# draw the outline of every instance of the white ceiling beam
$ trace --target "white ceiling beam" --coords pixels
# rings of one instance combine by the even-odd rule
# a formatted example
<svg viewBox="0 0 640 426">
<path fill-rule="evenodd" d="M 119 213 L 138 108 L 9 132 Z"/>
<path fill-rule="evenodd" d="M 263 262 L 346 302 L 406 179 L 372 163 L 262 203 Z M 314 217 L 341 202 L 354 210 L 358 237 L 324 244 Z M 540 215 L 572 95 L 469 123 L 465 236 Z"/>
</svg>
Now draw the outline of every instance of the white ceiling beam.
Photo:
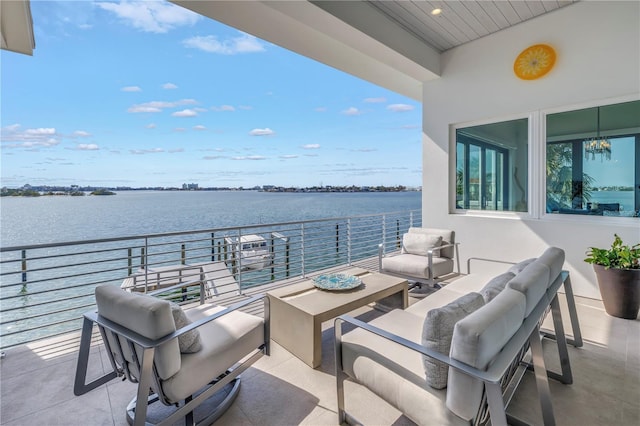
<svg viewBox="0 0 640 426">
<path fill-rule="evenodd" d="M 33 25 L 29 0 L 2 0 L 0 3 L 0 19 L 1 47 L 2 49 L 24 54 L 32 55 L 35 47 L 35 41 L 33 31 Z"/>
</svg>

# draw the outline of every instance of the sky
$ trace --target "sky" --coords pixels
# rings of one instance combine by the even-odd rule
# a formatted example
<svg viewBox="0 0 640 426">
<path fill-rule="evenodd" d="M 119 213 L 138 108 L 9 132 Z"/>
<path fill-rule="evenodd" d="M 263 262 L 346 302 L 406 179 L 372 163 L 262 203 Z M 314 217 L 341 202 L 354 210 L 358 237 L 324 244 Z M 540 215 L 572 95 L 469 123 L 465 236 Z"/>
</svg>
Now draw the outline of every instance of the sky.
<svg viewBox="0 0 640 426">
<path fill-rule="evenodd" d="M 36 46 L 33 57 L 1 50 L 1 103 L 0 186 L 13 188 L 29 185 L 164 187 L 179 187 L 184 183 L 196 183 L 203 187 L 220 187 L 352 185 L 421 186 L 421 107 L 420 103 L 167 2 L 43 1 L 31 0 Z"/>
</svg>

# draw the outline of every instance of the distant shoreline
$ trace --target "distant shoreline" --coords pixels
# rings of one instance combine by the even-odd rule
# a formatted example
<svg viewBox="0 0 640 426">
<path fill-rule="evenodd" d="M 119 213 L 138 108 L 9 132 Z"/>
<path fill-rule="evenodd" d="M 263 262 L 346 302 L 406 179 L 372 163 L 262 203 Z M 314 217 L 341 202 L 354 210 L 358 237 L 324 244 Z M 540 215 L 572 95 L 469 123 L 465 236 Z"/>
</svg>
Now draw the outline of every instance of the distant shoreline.
<svg viewBox="0 0 640 426">
<path fill-rule="evenodd" d="M 80 187 L 76 186 L 70 187 L 28 186 L 14 189 L 10 188 L 3 188 L 0 192 L 0 196 L 25 197 L 56 196 L 77 196 L 94 195 L 116 195 L 117 192 L 132 191 L 168 191 L 172 192 L 177 191 L 191 192 L 206 191 L 251 191 L 281 193 L 367 193 L 375 192 L 377 193 L 384 192 L 421 192 L 421 188 L 409 188 L 401 185 L 392 187 L 384 186 L 333 186 L 311 187 L 300 188 L 266 185 L 261 187 L 243 188 L 215 187 L 203 188 L 195 187 L 181 188 L 173 187 L 169 188 L 153 187 L 132 188 L 128 187 L 99 188 L 95 187 Z"/>
</svg>

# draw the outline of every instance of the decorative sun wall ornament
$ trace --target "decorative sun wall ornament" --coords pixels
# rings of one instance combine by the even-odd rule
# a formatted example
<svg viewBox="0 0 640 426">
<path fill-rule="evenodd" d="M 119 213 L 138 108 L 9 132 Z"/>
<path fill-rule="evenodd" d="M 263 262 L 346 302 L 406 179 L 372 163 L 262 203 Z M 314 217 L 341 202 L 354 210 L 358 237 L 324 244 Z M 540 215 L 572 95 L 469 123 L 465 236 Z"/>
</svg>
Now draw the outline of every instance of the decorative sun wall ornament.
<svg viewBox="0 0 640 426">
<path fill-rule="evenodd" d="M 551 70 L 555 63 L 556 59 L 556 55 L 555 51 L 551 46 L 544 44 L 539 44 L 535 45 L 532 45 L 521 52 L 516 59 L 513 66 L 514 72 L 519 78 L 526 80 L 533 80 L 541 77 L 545 75 Z"/>
</svg>

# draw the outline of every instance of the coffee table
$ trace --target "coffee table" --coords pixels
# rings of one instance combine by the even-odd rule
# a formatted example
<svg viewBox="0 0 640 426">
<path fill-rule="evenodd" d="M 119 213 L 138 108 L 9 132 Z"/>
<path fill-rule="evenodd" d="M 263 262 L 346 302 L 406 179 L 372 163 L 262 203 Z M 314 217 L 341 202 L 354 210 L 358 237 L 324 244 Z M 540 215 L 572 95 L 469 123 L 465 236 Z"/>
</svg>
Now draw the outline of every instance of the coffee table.
<svg viewBox="0 0 640 426">
<path fill-rule="evenodd" d="M 316 369 L 321 363 L 321 326 L 324 322 L 373 302 L 377 302 L 387 309 L 408 307 L 408 284 L 405 279 L 373 272 L 360 268 L 353 268 L 340 273 L 358 276 L 362 281 L 362 285 L 355 289 L 342 291 L 331 291 L 316 289 L 311 279 L 300 283 L 271 291 L 267 293 L 270 303 L 270 322 L 271 338 L 308 365 Z"/>
</svg>

